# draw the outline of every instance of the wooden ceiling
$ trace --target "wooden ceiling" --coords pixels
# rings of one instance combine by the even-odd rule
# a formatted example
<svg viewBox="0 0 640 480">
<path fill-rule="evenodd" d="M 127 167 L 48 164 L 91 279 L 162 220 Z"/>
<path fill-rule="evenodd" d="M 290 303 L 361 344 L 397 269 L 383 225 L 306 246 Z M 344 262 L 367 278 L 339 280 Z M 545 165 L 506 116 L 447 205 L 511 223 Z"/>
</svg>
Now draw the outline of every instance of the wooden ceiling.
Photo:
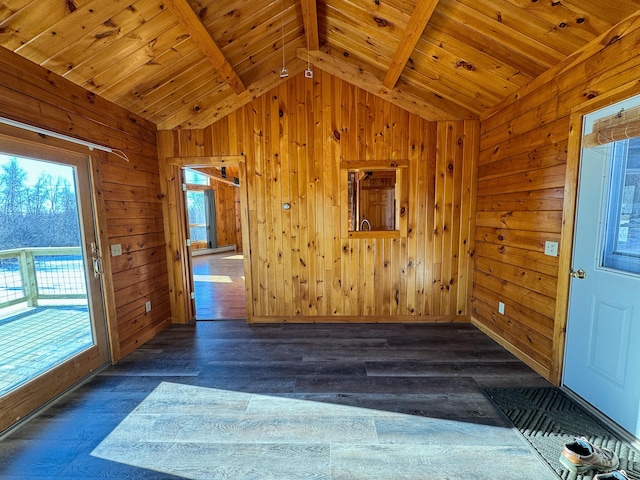
<svg viewBox="0 0 640 480">
<path fill-rule="evenodd" d="M 280 83 L 283 58 L 291 75 L 299 74 L 310 64 L 333 74 L 431 120 L 474 118 L 639 9 L 640 0 L 207 0 L 0 0 L 0 45 L 157 124 L 159 129 L 202 128 Z"/>
</svg>

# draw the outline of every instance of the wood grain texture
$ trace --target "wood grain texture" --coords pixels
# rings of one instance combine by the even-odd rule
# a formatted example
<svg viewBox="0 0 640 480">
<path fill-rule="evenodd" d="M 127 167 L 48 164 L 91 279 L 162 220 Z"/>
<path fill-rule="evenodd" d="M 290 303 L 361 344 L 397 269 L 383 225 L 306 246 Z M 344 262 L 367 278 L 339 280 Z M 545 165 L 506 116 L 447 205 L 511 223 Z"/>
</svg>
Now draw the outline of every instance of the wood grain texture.
<svg viewBox="0 0 640 480">
<path fill-rule="evenodd" d="M 417 2 L 416 6 L 409 20 L 400 40 L 398 48 L 382 83 L 388 88 L 393 88 L 396 83 L 421 36 L 433 13 L 438 4 L 439 0 L 429 0 L 427 1 Z"/>
<path fill-rule="evenodd" d="M 176 132 L 159 131 L 161 156 L 191 155 L 194 148 L 206 155 L 245 155 L 247 168 L 248 224 L 250 283 L 252 314 L 259 319 L 306 321 L 331 318 L 347 320 L 358 317 L 405 319 L 409 317 L 462 318 L 469 314 L 467 295 L 472 252 L 474 177 L 479 129 L 477 123 L 456 121 L 437 123 L 428 122 L 322 71 L 311 80 L 301 74 L 289 80 L 288 85 L 272 90 L 204 130 Z M 341 161 L 371 162 L 374 167 L 385 161 L 406 162 L 407 190 L 401 204 L 406 205 L 407 236 L 351 238 L 341 236 Z M 236 140 L 222 146 L 207 139 L 224 137 Z M 291 203 L 291 210 L 283 210 L 282 203 Z"/>
<path fill-rule="evenodd" d="M 240 94 L 247 89 L 234 69 L 229 63 L 224 54 L 217 45 L 192 9 L 187 0 L 165 0 L 165 4 L 178 19 L 193 40 L 198 46 L 216 70 L 224 76 L 225 80 L 236 94 Z"/>
<path fill-rule="evenodd" d="M 557 384 L 561 377 L 566 321 L 569 277 L 578 162 L 580 114 L 596 108 L 597 103 L 609 103 L 638 93 L 637 74 L 640 62 L 633 51 L 640 37 L 640 22 L 636 13 L 591 42 L 573 55 L 536 79 L 482 116 L 478 180 L 475 280 L 473 290 L 473 319 L 485 330 L 522 355 L 535 369 Z M 560 242 L 560 257 L 547 257 L 543 254 L 545 241 Z M 505 303 L 505 315 L 497 314 L 498 301 Z M 579 116 L 569 122 L 572 110 Z M 568 149 L 573 150 L 568 164 L 567 159 Z"/>
<path fill-rule="evenodd" d="M 522 479 L 547 478 L 546 471 L 538 471 L 535 453 L 522 448 L 522 442 L 484 392 L 483 388 L 549 386 L 548 382 L 470 324 L 406 325 L 393 324 L 323 325 L 248 325 L 241 321 L 217 321 L 170 327 L 137 351 L 68 394 L 0 441 L 0 460 L 5 478 L 26 480 L 84 478 L 174 478 L 230 476 L 235 479 L 262 478 L 316 478 L 325 471 L 321 478 L 429 478 L 434 469 L 450 478 L 510 478 L 512 470 L 523 469 Z M 502 476 L 494 473 L 496 461 L 508 466 Z M 454 450 L 463 460 L 451 461 L 447 452 Z M 358 444 L 367 441 L 375 451 Z M 332 459 L 337 448 L 339 460 Z"/>
<path fill-rule="evenodd" d="M 525 0 L 394 0 L 359 2 L 351 0 L 251 0 L 172 0 L 166 3 L 159 0 L 55 0 L 0 0 L 0 45 L 165 128 L 203 128 L 279 85 L 283 56 L 292 76 L 304 69 L 306 62 L 296 59 L 296 49 L 323 51 L 343 61 L 342 72 L 355 71 L 402 100 L 408 94 L 419 104 L 448 115 L 428 120 L 468 119 L 465 112 L 478 115 L 516 94 L 518 89 L 566 59 L 576 59 L 576 52 L 640 9 L 640 0 L 529 1 Z"/>
<path fill-rule="evenodd" d="M 95 192 L 99 207 L 97 212 L 103 251 L 108 252 L 108 244 L 122 244 L 123 256 L 112 260 L 106 254 L 104 259 L 108 266 L 107 310 L 112 342 L 112 357 L 118 360 L 167 326 L 170 318 L 169 306 L 161 301 L 168 293 L 166 257 L 156 249 L 164 247 L 164 241 L 155 137 L 156 133 L 153 125 L 113 104 L 91 94 L 81 88 L 5 49 L 0 49 L 0 75 L 4 80 L 0 114 L 25 123 L 123 150 L 130 158 L 129 164 L 112 155 L 96 155 L 94 178 L 98 180 Z M 144 303 L 150 299 L 155 303 L 152 312 L 145 314 Z"/>
</svg>

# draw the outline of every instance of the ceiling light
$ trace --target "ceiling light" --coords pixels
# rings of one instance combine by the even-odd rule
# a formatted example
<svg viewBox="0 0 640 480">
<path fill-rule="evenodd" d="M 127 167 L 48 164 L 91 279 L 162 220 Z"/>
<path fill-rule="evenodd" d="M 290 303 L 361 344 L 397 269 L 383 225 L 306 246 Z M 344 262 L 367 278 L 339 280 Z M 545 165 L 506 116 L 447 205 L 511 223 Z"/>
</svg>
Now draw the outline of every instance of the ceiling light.
<svg viewBox="0 0 640 480">
<path fill-rule="evenodd" d="M 313 78 L 313 70 L 311 70 L 310 65 L 309 39 L 309 35 L 307 35 L 307 69 L 305 69 L 304 74 L 305 78 Z M 308 29 L 309 27 L 309 4 L 308 0 L 306 0 L 306 25 Z"/>
<path fill-rule="evenodd" d="M 282 22 L 281 27 L 282 43 L 281 49 L 282 47 L 282 68 L 280 72 L 280 78 L 285 78 L 289 76 L 289 72 L 286 67 L 285 58 L 285 50 L 284 27 L 284 11 L 283 0 L 281 0 L 281 16 Z"/>
</svg>

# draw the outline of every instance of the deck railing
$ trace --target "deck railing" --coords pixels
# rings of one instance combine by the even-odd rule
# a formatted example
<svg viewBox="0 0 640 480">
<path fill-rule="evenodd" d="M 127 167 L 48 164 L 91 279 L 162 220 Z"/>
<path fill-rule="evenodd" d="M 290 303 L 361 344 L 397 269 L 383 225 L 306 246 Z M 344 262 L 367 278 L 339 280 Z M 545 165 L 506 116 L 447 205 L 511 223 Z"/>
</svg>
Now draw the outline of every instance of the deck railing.
<svg viewBox="0 0 640 480">
<path fill-rule="evenodd" d="M 28 306 L 37 306 L 39 301 L 43 299 L 85 299 L 87 296 L 81 247 L 39 247 L 37 248 L 23 248 L 0 251 L 0 308 L 26 302 Z"/>
</svg>

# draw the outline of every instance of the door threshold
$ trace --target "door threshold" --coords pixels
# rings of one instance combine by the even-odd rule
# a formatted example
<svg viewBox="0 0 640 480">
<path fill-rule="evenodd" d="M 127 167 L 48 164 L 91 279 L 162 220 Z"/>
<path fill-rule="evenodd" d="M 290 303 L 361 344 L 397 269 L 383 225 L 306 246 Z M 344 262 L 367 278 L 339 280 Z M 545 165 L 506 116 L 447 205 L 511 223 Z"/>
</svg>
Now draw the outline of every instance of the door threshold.
<svg viewBox="0 0 640 480">
<path fill-rule="evenodd" d="M 640 439 L 636 437 L 624 428 L 618 424 L 584 399 L 564 385 L 559 388 L 565 394 L 597 419 L 599 420 L 612 430 L 615 434 L 619 436 L 621 440 L 625 441 L 638 450 L 640 450 Z"/>
<path fill-rule="evenodd" d="M 5 430 L 0 432 L 0 442 L 21 428 L 30 421 L 46 411 L 47 410 L 60 400 L 80 387 L 91 381 L 99 374 L 111 366 L 111 363 L 106 363 L 95 370 L 51 399 L 43 405 L 28 414 Z"/>
</svg>

